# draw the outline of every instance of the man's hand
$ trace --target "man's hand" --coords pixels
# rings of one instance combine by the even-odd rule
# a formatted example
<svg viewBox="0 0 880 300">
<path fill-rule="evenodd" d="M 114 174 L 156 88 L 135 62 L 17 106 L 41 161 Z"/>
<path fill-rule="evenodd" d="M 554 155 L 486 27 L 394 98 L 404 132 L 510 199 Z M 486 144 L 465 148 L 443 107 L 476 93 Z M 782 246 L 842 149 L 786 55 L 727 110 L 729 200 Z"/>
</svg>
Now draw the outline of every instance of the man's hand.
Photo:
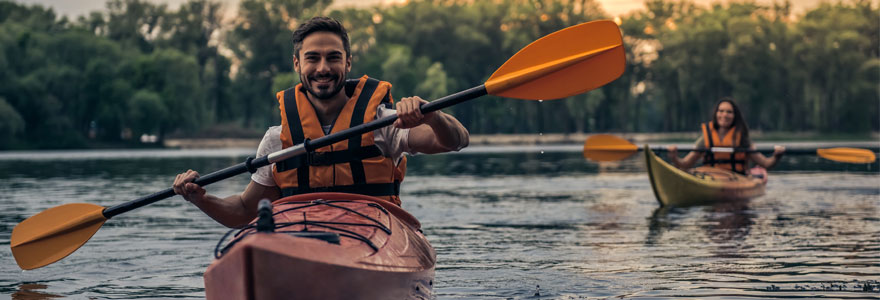
<svg viewBox="0 0 880 300">
<path fill-rule="evenodd" d="M 177 175 L 172 187 L 175 193 L 180 195 L 189 202 L 198 201 L 206 200 L 206 190 L 193 182 L 200 177 L 199 173 L 190 169 L 183 173 Z"/>
<path fill-rule="evenodd" d="M 417 96 L 411 97 L 403 97 L 396 105 L 396 107 L 398 118 L 393 124 L 396 128 L 412 128 L 432 121 L 436 119 L 437 113 L 436 111 L 423 115 L 420 110 L 420 105 L 428 103 L 429 102 Z"/>
</svg>

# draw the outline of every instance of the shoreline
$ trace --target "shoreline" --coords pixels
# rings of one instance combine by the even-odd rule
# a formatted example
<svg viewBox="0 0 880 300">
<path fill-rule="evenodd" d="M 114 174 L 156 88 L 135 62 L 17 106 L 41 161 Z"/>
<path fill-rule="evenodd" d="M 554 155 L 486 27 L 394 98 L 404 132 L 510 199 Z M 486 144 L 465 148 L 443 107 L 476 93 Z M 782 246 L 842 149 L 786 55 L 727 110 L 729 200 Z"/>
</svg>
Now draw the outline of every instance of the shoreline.
<svg viewBox="0 0 880 300">
<path fill-rule="evenodd" d="M 546 134 L 537 133 L 533 134 L 508 134 L 470 135 L 470 146 L 479 145 L 483 146 L 500 145 L 574 145 L 583 144 L 588 137 L 597 133 L 578 133 L 564 134 L 558 133 Z M 813 141 L 820 140 L 827 141 L 880 143 L 880 132 L 873 132 L 868 135 L 849 136 L 841 135 L 824 135 L 816 133 L 803 132 L 799 133 L 783 132 L 768 132 L 752 131 L 751 135 L 753 140 L 757 142 L 763 140 L 786 141 Z M 262 138 L 180 138 L 178 139 L 165 139 L 163 146 L 167 148 L 192 149 L 221 148 L 257 148 Z M 636 144 L 653 142 L 674 143 L 690 143 L 700 135 L 694 132 L 674 132 L 672 133 L 609 133 L 631 141 Z"/>
</svg>

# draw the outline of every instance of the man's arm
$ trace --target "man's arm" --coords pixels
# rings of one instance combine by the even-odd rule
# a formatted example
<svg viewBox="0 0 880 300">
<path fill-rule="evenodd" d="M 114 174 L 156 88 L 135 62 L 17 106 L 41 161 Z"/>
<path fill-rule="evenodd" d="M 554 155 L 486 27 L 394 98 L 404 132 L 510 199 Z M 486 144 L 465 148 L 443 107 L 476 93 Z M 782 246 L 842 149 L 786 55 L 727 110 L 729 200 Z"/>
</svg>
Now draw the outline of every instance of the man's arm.
<svg viewBox="0 0 880 300">
<path fill-rule="evenodd" d="M 469 141 L 469 133 L 459 121 L 452 116 L 440 111 L 436 111 L 423 115 L 419 109 L 420 105 L 428 102 L 416 96 L 403 98 L 397 105 L 398 120 L 393 125 L 399 128 L 410 128 L 408 138 L 409 148 L 416 152 L 431 154 L 458 150 L 468 145 Z"/>
<path fill-rule="evenodd" d="M 236 228 L 241 227 L 247 224 L 257 216 L 257 204 L 262 199 L 276 200 L 280 198 L 280 192 L 278 188 L 273 186 L 265 186 L 255 182 L 251 181 L 243 193 L 221 198 L 215 196 L 206 194 L 205 189 L 198 185 L 192 182 L 199 177 L 198 172 L 190 170 L 186 172 L 178 175 L 173 185 L 174 192 L 182 196 L 188 201 L 194 204 L 206 214 L 222 225 L 232 228 Z"/>
</svg>

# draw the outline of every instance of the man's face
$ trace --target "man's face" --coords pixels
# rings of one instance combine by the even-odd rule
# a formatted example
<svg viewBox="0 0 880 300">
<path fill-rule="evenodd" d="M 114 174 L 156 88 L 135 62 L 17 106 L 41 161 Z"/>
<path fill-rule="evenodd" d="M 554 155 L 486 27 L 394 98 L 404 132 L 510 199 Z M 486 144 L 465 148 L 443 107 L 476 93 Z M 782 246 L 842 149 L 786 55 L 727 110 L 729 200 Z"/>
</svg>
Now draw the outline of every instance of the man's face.
<svg viewBox="0 0 880 300">
<path fill-rule="evenodd" d="M 344 49 L 342 40 L 338 35 L 328 32 L 315 32 L 310 34 L 304 39 L 298 56 L 294 58 L 294 69 L 299 75 L 303 85 L 311 95 L 319 99 L 329 99 L 341 91 L 344 86 L 347 74 L 351 67 L 351 61 Z"/>
</svg>

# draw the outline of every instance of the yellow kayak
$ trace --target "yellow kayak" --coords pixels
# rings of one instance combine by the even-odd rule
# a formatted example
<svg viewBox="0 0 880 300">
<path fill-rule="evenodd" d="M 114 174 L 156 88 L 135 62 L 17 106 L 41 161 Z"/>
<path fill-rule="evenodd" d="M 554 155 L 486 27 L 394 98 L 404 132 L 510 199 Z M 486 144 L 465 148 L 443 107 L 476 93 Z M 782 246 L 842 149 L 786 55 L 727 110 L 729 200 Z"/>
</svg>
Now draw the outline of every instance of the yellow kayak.
<svg viewBox="0 0 880 300">
<path fill-rule="evenodd" d="M 698 167 L 684 172 L 655 155 L 646 144 L 644 149 L 648 174 L 655 196 L 662 206 L 685 206 L 709 204 L 725 201 L 748 199 L 763 195 L 766 181 L 760 177 L 747 176 L 726 170 L 705 166 Z"/>
</svg>

